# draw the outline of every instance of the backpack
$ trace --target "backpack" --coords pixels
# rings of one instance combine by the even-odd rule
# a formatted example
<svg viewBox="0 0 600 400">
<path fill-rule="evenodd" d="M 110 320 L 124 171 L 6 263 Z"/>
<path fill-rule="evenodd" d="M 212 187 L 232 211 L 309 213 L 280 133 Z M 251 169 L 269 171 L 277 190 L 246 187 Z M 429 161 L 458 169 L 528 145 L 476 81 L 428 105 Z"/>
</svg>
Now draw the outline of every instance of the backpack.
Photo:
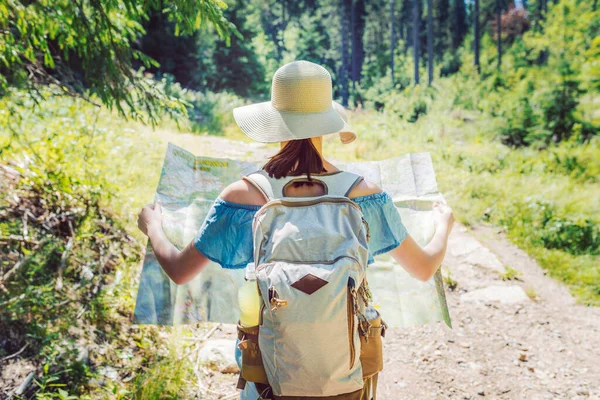
<svg viewBox="0 0 600 400">
<path fill-rule="evenodd" d="M 363 177 L 343 171 L 330 174 L 288 177 L 279 179 L 270 178 L 265 171 L 258 171 L 243 178 L 262 192 L 268 202 L 256 212 L 253 223 L 254 257 L 255 272 L 261 307 L 258 327 L 238 327 L 239 347 L 242 352 L 242 364 L 239 388 L 243 388 L 246 381 L 254 382 L 262 399 L 369 399 L 375 396 L 377 373 L 382 369 L 381 342 L 386 326 L 374 308 L 366 309 L 371 297 L 366 282 L 368 227 L 359 206 L 347 196 Z M 323 184 L 325 195 L 317 197 L 293 198 L 284 196 L 286 188 L 297 182 L 311 182 Z"/>
</svg>

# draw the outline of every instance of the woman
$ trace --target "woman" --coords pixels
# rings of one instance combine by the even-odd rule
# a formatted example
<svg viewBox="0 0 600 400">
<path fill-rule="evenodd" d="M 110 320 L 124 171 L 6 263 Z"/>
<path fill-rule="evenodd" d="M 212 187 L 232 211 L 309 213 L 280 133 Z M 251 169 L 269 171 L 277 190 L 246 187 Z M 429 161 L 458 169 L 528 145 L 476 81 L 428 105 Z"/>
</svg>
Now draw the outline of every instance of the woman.
<svg viewBox="0 0 600 400">
<path fill-rule="evenodd" d="M 313 197 L 327 194 L 327 188 L 310 177 L 335 180 L 339 169 L 323 158 L 322 147 L 323 134 L 339 133 L 342 143 L 349 143 L 357 137 L 347 124 L 343 108 L 332 101 L 332 87 L 330 75 L 322 66 L 299 60 L 281 67 L 273 77 L 271 101 L 234 109 L 234 118 L 244 133 L 253 139 L 262 142 L 280 142 L 281 150 L 266 163 L 263 169 L 270 177 L 287 181 L 292 177 L 305 175 L 307 179 L 285 186 L 283 195 L 287 197 Z M 203 226 L 193 242 L 180 252 L 169 242 L 162 229 L 160 206 L 147 205 L 140 212 L 138 226 L 149 238 L 158 261 L 172 280 L 178 284 L 186 283 L 195 277 L 211 259 L 227 268 L 240 268 L 253 261 L 252 222 L 255 212 L 268 201 L 265 195 L 250 179 L 241 179 L 224 189 L 208 214 Z M 448 236 L 455 220 L 449 207 L 439 204 L 434 204 L 436 232 L 429 244 L 422 249 L 408 234 L 389 195 L 373 184 L 363 179 L 359 179 L 350 186 L 347 196 L 360 206 L 370 230 L 369 261 L 376 255 L 389 252 L 395 260 L 413 276 L 423 281 L 432 277 L 444 257 Z M 247 386 L 243 398 L 257 398 L 252 386 Z"/>
</svg>

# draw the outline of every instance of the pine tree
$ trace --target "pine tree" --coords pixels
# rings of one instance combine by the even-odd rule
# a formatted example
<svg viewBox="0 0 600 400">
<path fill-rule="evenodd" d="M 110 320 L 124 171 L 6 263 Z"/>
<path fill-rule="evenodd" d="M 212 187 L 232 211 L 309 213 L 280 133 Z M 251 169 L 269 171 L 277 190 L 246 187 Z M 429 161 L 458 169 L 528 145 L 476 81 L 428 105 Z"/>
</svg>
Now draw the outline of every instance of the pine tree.
<svg viewBox="0 0 600 400">
<path fill-rule="evenodd" d="M 452 46 L 454 50 L 457 50 L 461 45 L 468 29 L 467 28 L 467 17 L 466 8 L 464 0 L 454 0 L 453 11 Z"/>
<path fill-rule="evenodd" d="M 497 28 L 496 32 L 497 38 L 497 54 L 498 52 L 497 67 L 498 71 L 502 70 L 501 69 L 502 57 L 502 34 L 501 13 L 502 15 L 501 8 L 501 0 L 496 0 L 496 20 Z"/>
<path fill-rule="evenodd" d="M 431 85 L 433 81 L 434 58 L 433 33 L 433 0 L 427 0 L 427 39 L 428 61 L 428 84 Z"/>
<path fill-rule="evenodd" d="M 396 39 L 395 36 L 395 0 L 390 0 L 390 56 L 391 76 L 392 88 L 395 85 L 394 80 L 395 73 L 394 68 L 394 59 Z"/>
<path fill-rule="evenodd" d="M 352 9 L 352 61 L 351 78 L 355 89 L 355 83 L 360 82 L 362 71 L 362 66 L 365 55 L 363 43 L 363 36 L 365 25 L 365 16 L 366 12 L 365 5 L 365 0 L 355 0 Z"/>
<path fill-rule="evenodd" d="M 240 96 L 247 97 L 260 94 L 264 91 L 265 73 L 264 66 L 258 61 L 251 39 L 257 34 L 246 23 L 247 6 L 243 0 L 236 0 L 229 3 L 229 7 L 226 11 L 226 18 L 237 26 L 243 38 L 233 37 L 228 47 L 223 41 L 216 42 L 213 53 L 213 62 L 215 66 L 215 73 L 211 74 L 207 79 L 209 89 L 215 91 L 231 90 Z"/>
<path fill-rule="evenodd" d="M 348 46 L 349 28 L 349 16 L 352 5 L 352 0 L 340 0 L 340 11 L 341 33 L 341 66 L 339 78 L 341 87 L 342 103 L 344 107 L 348 106 L 349 93 L 348 82 L 349 67 L 348 58 L 349 50 Z"/>
<path fill-rule="evenodd" d="M 474 0 L 474 11 L 473 15 L 474 33 L 473 48 L 474 46 L 474 63 L 479 73 L 481 72 L 480 61 L 480 33 L 479 14 L 479 10 L 480 0 Z"/>
<path fill-rule="evenodd" d="M 139 50 L 156 60 L 160 65 L 147 68 L 148 72 L 155 74 L 159 77 L 164 74 L 172 75 L 184 88 L 201 89 L 205 84 L 202 74 L 197 74 L 198 66 L 198 48 L 196 44 L 200 36 L 198 32 L 188 35 L 175 35 L 174 23 L 169 21 L 162 12 L 154 11 L 144 26 L 147 33 L 138 40 L 137 45 Z M 142 63 L 136 60 L 133 64 L 135 68 L 141 67 Z M 212 41 L 212 36 L 208 39 Z"/>
<path fill-rule="evenodd" d="M 419 85 L 419 68 L 420 48 L 419 44 L 420 40 L 420 3 L 419 5 L 420 0 L 413 0 L 413 33 L 412 37 L 413 41 L 414 72 L 414 77 L 415 85 Z"/>
<path fill-rule="evenodd" d="M 434 21 L 433 29 L 435 33 L 433 47 L 434 45 L 434 56 L 439 59 L 441 59 L 444 53 L 450 49 L 452 45 L 452 37 L 453 27 L 451 26 L 452 20 L 452 15 L 451 11 L 450 0 L 433 0 L 432 13 L 433 11 L 433 23 Z"/>
</svg>

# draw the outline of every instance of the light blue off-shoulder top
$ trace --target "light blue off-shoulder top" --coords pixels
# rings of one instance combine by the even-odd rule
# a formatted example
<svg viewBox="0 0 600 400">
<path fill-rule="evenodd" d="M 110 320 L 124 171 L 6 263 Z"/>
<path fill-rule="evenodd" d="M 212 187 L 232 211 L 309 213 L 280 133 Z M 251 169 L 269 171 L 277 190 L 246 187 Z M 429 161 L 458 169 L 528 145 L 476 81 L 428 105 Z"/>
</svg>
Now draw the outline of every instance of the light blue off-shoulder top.
<svg viewBox="0 0 600 400">
<path fill-rule="evenodd" d="M 261 207 L 228 202 L 217 198 L 206 217 L 205 221 L 194 240 L 194 245 L 204 256 L 226 268 L 245 268 L 247 264 L 253 261 L 252 221 L 255 214 Z M 408 234 L 399 214 L 389 194 L 385 192 L 355 198 L 351 199 L 360 206 L 370 229 L 369 254 L 369 263 L 373 263 L 373 257 L 391 250 L 399 246 Z"/>
</svg>

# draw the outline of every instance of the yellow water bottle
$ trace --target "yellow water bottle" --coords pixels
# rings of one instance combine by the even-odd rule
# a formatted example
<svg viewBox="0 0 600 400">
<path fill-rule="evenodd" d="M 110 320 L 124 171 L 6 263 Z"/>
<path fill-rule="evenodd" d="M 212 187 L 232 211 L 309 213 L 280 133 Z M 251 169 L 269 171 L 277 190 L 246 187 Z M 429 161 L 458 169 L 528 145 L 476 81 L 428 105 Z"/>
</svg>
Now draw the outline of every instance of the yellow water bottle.
<svg viewBox="0 0 600 400">
<path fill-rule="evenodd" d="M 254 264 L 252 263 L 246 267 L 246 281 L 240 288 L 238 292 L 238 302 L 240 310 L 240 324 L 244 327 L 250 327 L 257 326 L 259 322 L 260 300 L 256 279 Z"/>
</svg>

